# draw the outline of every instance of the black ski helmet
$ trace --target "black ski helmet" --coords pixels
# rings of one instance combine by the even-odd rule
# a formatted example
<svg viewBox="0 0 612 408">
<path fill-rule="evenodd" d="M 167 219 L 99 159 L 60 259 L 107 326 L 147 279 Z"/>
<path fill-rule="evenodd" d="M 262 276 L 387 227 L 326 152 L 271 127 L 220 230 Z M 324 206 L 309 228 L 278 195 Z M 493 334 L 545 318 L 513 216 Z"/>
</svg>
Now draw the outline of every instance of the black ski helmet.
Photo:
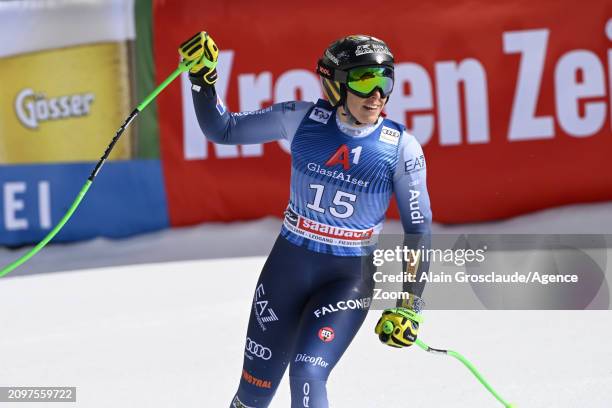
<svg viewBox="0 0 612 408">
<path fill-rule="evenodd" d="M 325 51 L 323 56 L 319 59 L 316 70 L 320 77 L 324 93 L 329 102 L 334 106 L 345 103 L 347 89 L 346 84 L 349 70 L 356 67 L 365 66 L 386 66 L 392 69 L 394 68 L 394 59 L 393 55 L 384 41 L 371 36 L 363 35 L 351 35 L 333 42 Z"/>
</svg>

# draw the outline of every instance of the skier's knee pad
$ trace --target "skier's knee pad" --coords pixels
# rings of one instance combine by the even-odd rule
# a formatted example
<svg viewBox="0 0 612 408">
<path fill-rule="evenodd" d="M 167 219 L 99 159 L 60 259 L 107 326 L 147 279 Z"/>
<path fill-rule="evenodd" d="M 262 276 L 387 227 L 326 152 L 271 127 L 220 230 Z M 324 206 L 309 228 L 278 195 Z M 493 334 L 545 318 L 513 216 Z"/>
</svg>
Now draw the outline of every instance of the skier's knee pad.
<svg viewBox="0 0 612 408">
<path fill-rule="evenodd" d="M 319 367 L 315 367 L 306 365 L 297 366 L 291 365 L 289 372 L 290 377 L 306 378 L 314 380 L 321 380 L 326 381 L 329 375 L 329 371 Z"/>
</svg>

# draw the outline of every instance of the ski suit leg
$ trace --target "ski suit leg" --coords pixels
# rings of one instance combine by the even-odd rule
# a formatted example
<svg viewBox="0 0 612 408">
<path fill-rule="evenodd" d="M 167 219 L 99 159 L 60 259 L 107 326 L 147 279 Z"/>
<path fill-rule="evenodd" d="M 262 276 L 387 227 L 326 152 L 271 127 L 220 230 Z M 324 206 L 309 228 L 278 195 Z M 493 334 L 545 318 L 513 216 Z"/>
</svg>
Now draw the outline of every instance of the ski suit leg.
<svg viewBox="0 0 612 408">
<path fill-rule="evenodd" d="M 366 317 L 370 304 L 373 288 L 373 282 L 368 276 L 364 279 L 360 276 L 340 280 L 329 284 L 318 290 L 310 299 L 303 313 L 294 351 L 290 364 L 291 408 L 328 408 L 326 385 L 329 374 L 350 344 Z M 361 269 L 358 265 L 356 273 Z"/>
<path fill-rule="evenodd" d="M 303 309 L 308 300 L 310 288 L 310 277 L 313 266 L 311 256 L 313 252 L 293 244 L 279 236 L 263 268 L 257 283 L 253 297 L 244 351 L 243 367 L 239 387 L 230 404 L 230 408 L 263 408 L 268 407 L 287 367 L 291 356 L 295 337 Z"/>
</svg>

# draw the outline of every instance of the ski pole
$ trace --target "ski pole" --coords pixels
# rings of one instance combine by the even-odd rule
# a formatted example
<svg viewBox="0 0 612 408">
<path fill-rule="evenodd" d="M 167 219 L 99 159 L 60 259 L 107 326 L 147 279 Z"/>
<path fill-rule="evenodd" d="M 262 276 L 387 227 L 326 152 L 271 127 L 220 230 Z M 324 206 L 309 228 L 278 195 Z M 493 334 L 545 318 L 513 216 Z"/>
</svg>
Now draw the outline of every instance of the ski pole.
<svg viewBox="0 0 612 408">
<path fill-rule="evenodd" d="M 71 217 L 83 199 L 97 175 L 106 161 L 112 150 L 125 130 L 142 110 L 144 110 L 158 95 L 163 90 L 175 79 L 183 72 L 188 71 L 190 67 L 195 61 L 181 61 L 177 69 L 171 74 L 136 107 L 130 114 L 118 130 L 88 178 L 70 207 L 55 227 L 33 248 L 18 259 L 0 269 L 0 278 L 11 272 L 39 252 L 63 227 Z M 204 59 L 204 64 L 210 68 L 214 68 L 217 63 Z"/>
<path fill-rule="evenodd" d="M 509 403 L 502 398 L 492 387 L 484 378 L 478 371 L 472 363 L 459 353 L 452 350 L 435 349 L 429 346 L 419 339 L 418 338 L 415 342 L 420 348 L 428 352 L 436 354 L 442 354 L 451 356 L 457 359 L 466 366 L 484 387 L 502 404 L 507 408 L 516 408 L 514 404 Z"/>
</svg>

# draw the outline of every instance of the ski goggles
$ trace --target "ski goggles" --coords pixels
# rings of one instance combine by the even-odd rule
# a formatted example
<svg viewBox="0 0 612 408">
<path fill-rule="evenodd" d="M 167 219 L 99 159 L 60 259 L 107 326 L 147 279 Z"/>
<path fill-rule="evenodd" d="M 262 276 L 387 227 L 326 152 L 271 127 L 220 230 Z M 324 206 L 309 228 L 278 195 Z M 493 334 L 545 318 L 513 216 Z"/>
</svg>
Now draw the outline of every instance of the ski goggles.
<svg viewBox="0 0 612 408">
<path fill-rule="evenodd" d="M 348 73 L 347 80 L 347 88 L 354 94 L 363 98 L 366 98 L 372 95 L 377 88 L 379 90 L 382 98 L 389 96 L 393 88 L 394 83 L 393 74 L 393 69 L 388 67 L 378 67 L 359 67 L 351 69 Z"/>
</svg>

